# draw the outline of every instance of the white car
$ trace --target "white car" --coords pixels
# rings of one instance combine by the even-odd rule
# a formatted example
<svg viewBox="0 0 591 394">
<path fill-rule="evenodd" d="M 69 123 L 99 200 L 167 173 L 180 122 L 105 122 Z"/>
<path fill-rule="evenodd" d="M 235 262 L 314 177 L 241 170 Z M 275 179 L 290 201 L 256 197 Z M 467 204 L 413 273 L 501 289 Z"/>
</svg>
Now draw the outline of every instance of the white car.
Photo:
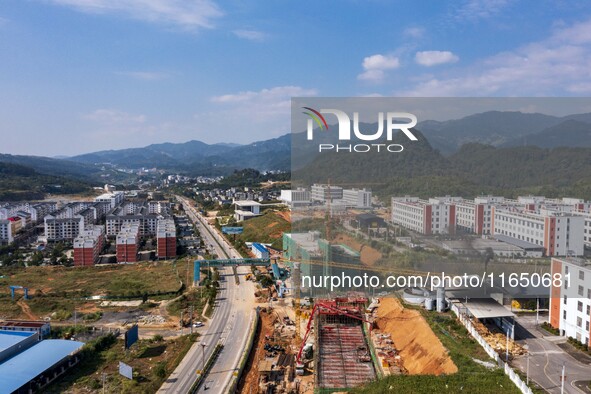
<svg viewBox="0 0 591 394">
<path fill-rule="evenodd" d="M 203 327 L 204 325 L 204 323 L 202 322 L 195 322 L 193 325 L 194 329 L 195 328 Z"/>
</svg>

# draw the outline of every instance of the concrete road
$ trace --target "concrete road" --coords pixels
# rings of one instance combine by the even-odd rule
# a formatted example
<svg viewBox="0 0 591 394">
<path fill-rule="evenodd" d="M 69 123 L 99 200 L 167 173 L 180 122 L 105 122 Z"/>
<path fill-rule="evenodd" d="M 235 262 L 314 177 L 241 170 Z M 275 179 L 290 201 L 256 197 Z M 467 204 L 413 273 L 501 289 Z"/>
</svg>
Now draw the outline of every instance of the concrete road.
<svg viewBox="0 0 591 394">
<path fill-rule="evenodd" d="M 241 267 L 237 270 L 241 277 L 241 286 L 236 285 L 231 268 L 220 269 L 220 287 L 216 301 L 212 318 L 205 328 L 205 332 L 198 343 L 194 344 L 177 368 L 169 377 L 160 389 L 158 393 L 187 393 L 198 376 L 196 371 L 202 369 L 204 352 L 206 361 L 213 351 L 217 343 L 224 343 L 224 348 L 200 388 L 201 393 L 207 388 L 206 393 L 224 393 L 235 377 L 239 361 L 250 333 L 250 321 L 252 314 L 254 299 L 254 284 L 244 280 L 244 275 L 250 271 L 249 267 Z M 187 214 L 197 227 L 204 241 L 210 250 L 222 258 L 240 258 L 239 254 L 194 208 L 189 205 L 188 199 L 176 196 L 182 203 Z M 204 350 L 200 344 L 207 344 Z"/>
<path fill-rule="evenodd" d="M 553 336 L 541 328 L 536 327 L 535 316 L 520 316 L 516 320 L 520 327 L 516 328 L 516 339 L 522 346 L 526 344 L 529 351 L 529 374 L 530 378 L 548 392 L 559 394 L 561 390 L 561 377 L 563 364 L 566 368 L 566 378 L 564 388 L 564 393 L 571 394 L 585 393 L 575 386 L 575 381 L 591 379 L 591 365 L 580 362 L 568 354 L 557 345 L 560 341 L 564 342 L 565 338 Z M 513 361 L 512 365 L 518 367 L 523 373 L 527 375 L 527 356 L 520 356 Z M 540 322 L 545 321 L 545 317 L 541 317 Z"/>
</svg>

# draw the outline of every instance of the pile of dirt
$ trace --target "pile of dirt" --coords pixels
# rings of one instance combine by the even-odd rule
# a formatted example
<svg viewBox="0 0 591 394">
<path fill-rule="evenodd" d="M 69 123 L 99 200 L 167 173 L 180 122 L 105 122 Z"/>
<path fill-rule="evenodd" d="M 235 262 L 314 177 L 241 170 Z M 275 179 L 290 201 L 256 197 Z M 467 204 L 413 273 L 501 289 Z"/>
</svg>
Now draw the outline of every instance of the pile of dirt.
<svg viewBox="0 0 591 394">
<path fill-rule="evenodd" d="M 376 323 L 378 330 L 391 335 L 392 340 L 401 357 L 404 368 L 412 375 L 436 375 L 457 373 L 458 369 L 437 336 L 433 332 L 428 324 L 419 311 L 404 308 L 397 298 L 382 298 L 378 307 Z"/>
<path fill-rule="evenodd" d="M 351 248 L 360 253 L 360 259 L 362 263 L 369 266 L 373 266 L 378 260 L 382 258 L 382 254 L 377 250 L 367 245 L 362 244 L 353 238 L 349 236 L 342 234 L 338 234 L 333 238 L 333 243 L 340 243 L 345 245 Z"/>
<path fill-rule="evenodd" d="M 507 338 L 505 334 L 498 332 L 494 333 L 490 332 L 486 326 L 476 319 L 472 319 L 472 323 L 477 331 L 492 348 L 501 356 L 505 356 L 507 349 Z M 510 340 L 509 343 L 509 352 L 511 357 L 526 354 L 527 352 L 524 348 L 514 341 Z"/>
</svg>

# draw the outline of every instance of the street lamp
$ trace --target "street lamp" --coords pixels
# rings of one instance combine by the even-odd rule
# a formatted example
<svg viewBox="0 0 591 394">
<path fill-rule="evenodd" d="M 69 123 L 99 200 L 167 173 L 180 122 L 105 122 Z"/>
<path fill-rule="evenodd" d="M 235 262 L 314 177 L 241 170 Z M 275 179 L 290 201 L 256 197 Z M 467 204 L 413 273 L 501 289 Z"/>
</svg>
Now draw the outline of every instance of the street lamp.
<svg viewBox="0 0 591 394">
<path fill-rule="evenodd" d="M 201 375 L 203 376 L 205 372 L 205 347 L 208 345 L 204 342 L 201 343 L 202 351 L 202 368 Z"/>
</svg>

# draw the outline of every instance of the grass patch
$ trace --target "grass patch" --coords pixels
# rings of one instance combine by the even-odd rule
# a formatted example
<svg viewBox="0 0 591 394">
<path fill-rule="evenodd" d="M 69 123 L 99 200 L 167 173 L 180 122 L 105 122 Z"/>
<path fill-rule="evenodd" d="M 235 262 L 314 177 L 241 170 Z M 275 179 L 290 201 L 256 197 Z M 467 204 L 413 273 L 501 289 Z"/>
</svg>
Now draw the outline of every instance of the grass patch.
<svg viewBox="0 0 591 394">
<path fill-rule="evenodd" d="M 88 297 L 98 295 L 124 299 L 141 299 L 148 296 L 154 299 L 169 299 L 176 296 L 181 287 L 181 282 L 192 281 L 192 266 L 184 261 L 177 262 L 164 261 L 122 265 L 114 265 L 90 267 L 66 267 L 58 266 L 36 267 L 0 267 L 0 280 L 0 316 L 7 318 L 28 318 L 24 309 L 29 309 L 32 314 L 39 317 L 46 317 L 56 312 L 58 321 L 70 318 L 65 315 L 83 307 L 92 307 L 95 302 L 86 300 Z M 29 288 L 30 300 L 24 300 L 22 291 L 16 291 L 15 301 L 11 301 L 9 285 L 16 284 Z M 89 316 L 90 321 L 97 321 L 99 316 L 95 316 L 96 320 Z"/>
<path fill-rule="evenodd" d="M 141 340 L 128 351 L 124 350 L 122 338 L 106 341 L 103 346 L 96 348 L 93 341 L 84 346 L 91 349 L 78 366 L 71 370 L 67 375 L 44 390 L 47 393 L 60 393 L 64 392 L 75 393 L 102 392 L 102 373 L 106 374 L 105 392 L 114 393 L 153 393 L 157 391 L 167 377 L 177 366 L 197 339 L 197 333 L 166 341 L 159 339 Z M 119 360 L 132 366 L 134 379 L 130 380 L 119 375 L 118 370 Z"/>
</svg>

